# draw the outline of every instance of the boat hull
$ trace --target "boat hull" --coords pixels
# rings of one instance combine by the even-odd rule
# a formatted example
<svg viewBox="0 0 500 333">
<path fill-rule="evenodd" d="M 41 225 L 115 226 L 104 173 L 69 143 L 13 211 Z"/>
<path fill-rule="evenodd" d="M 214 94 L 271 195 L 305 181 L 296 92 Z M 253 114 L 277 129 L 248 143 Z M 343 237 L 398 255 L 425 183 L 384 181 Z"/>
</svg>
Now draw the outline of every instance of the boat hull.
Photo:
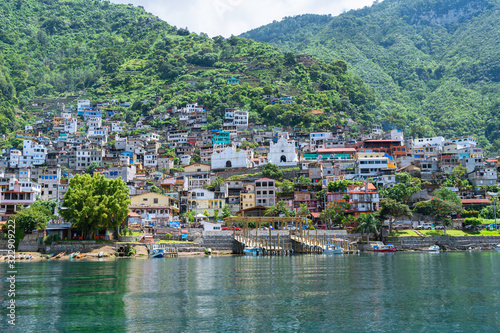
<svg viewBox="0 0 500 333">
<path fill-rule="evenodd" d="M 396 252 L 397 250 L 396 248 L 392 248 L 390 249 L 374 249 L 373 252 L 378 252 L 382 253 L 389 252 Z"/>
</svg>

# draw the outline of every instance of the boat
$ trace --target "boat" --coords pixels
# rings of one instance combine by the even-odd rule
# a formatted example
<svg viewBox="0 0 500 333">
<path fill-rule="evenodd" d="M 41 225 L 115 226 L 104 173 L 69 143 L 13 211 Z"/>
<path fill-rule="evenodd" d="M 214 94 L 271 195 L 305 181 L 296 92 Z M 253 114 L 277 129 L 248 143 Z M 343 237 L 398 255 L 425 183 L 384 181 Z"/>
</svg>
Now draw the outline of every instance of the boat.
<svg viewBox="0 0 500 333">
<path fill-rule="evenodd" d="M 165 254 L 165 250 L 164 249 L 154 248 L 156 249 L 152 249 L 149 255 L 150 258 L 163 258 L 164 254 Z"/>
<path fill-rule="evenodd" d="M 99 252 L 98 254 L 98 258 L 102 258 L 104 254 L 103 252 Z"/>
<path fill-rule="evenodd" d="M 57 259 L 58 259 L 62 257 L 64 255 L 65 255 L 66 252 L 64 251 L 57 254 L 57 255 L 52 258 Z"/>
<path fill-rule="evenodd" d="M 497 251 L 500 251 L 500 244 L 496 245 L 493 249 Z"/>
<path fill-rule="evenodd" d="M 376 252 L 395 252 L 397 251 L 397 247 L 396 247 L 391 244 L 386 244 L 388 245 L 376 245 L 373 247 L 373 251 Z"/>
<path fill-rule="evenodd" d="M 252 256 L 257 256 L 261 253 L 261 249 L 257 247 L 248 247 L 243 250 L 243 254 L 245 255 Z"/>
<path fill-rule="evenodd" d="M 70 259 L 73 259 L 77 257 L 80 253 L 81 252 L 75 252 L 70 255 Z"/>
<path fill-rule="evenodd" d="M 79 259 L 85 256 L 84 255 L 83 253 L 80 253 L 76 255 L 76 258 Z"/>
<path fill-rule="evenodd" d="M 344 249 L 335 245 L 327 245 L 325 250 L 322 252 L 325 254 L 343 254 Z"/>
<path fill-rule="evenodd" d="M 426 248 L 421 249 L 421 251 L 432 252 L 438 252 L 440 251 L 440 247 L 438 245 L 434 245 Z"/>
</svg>

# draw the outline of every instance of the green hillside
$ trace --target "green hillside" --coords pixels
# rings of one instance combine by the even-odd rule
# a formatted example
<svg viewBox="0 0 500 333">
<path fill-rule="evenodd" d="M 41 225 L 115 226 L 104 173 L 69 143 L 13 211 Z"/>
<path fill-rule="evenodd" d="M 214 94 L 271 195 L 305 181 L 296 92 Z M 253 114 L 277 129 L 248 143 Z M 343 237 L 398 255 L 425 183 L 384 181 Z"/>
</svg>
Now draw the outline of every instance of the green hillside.
<svg viewBox="0 0 500 333">
<path fill-rule="evenodd" d="M 345 13 L 335 17 L 323 15 L 305 15 L 290 17 L 245 33 L 242 37 L 268 42 L 285 51 L 291 51 L 298 54 L 307 53 L 326 61 L 345 60 L 356 74 L 374 89 L 383 104 L 379 110 L 385 125 L 394 125 L 406 130 L 408 135 L 419 136 L 442 135 L 447 137 L 470 134 L 476 135 L 483 146 L 494 152 L 500 152 L 500 0 L 386 0 L 370 7 Z"/>
<path fill-rule="evenodd" d="M 159 112 L 170 106 L 181 106 L 190 102 L 197 102 L 213 110 L 209 117 L 209 128 L 219 128 L 222 123 L 220 116 L 224 107 L 238 107 L 250 111 L 250 122 L 272 125 L 302 125 L 308 127 L 329 128 L 342 118 L 349 117 L 367 123 L 372 122 L 380 106 L 373 91 L 357 77 L 348 71 L 345 63 L 341 61 L 326 63 L 314 59 L 300 62 L 290 53 L 283 53 L 268 44 L 235 37 L 227 39 L 220 37 L 211 38 L 173 27 L 138 7 L 111 4 L 107 1 L 89 0 L 3 0 L 0 4 L 0 83 L 1 99 L 0 134 L 17 128 L 33 116 L 29 111 L 32 101 L 43 98 L 47 100 L 74 100 L 82 96 L 98 101 L 112 98 L 131 102 L 133 107 L 116 116 L 131 121 L 148 112 Z M 270 105 L 263 99 L 263 95 L 272 95 L 276 97 L 293 96 L 294 103 Z M 312 108 L 325 110 L 324 115 L 314 115 L 309 112 Z M 13 118 L 14 106 L 22 109 L 21 117 Z M 228 85 L 229 78 L 237 78 L 240 84 Z M 140 103 L 140 99 L 150 99 L 147 105 Z"/>
</svg>

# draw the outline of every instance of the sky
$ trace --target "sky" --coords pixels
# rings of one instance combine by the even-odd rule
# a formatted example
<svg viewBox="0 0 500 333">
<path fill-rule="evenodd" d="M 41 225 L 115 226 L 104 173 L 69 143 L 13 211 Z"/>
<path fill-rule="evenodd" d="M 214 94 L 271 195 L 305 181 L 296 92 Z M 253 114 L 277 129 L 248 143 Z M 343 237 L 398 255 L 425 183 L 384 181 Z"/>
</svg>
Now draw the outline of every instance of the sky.
<svg viewBox="0 0 500 333">
<path fill-rule="evenodd" d="M 131 4 L 138 6 L 143 6 L 145 10 L 164 20 L 171 25 L 181 28 L 187 27 L 190 31 L 198 33 L 205 32 L 211 37 L 219 35 L 226 37 L 239 34 L 272 22 L 281 20 L 283 17 L 309 13 L 316 14 L 328 14 L 337 15 L 345 11 L 371 5 L 375 0 L 110 0 L 114 3 Z"/>
</svg>

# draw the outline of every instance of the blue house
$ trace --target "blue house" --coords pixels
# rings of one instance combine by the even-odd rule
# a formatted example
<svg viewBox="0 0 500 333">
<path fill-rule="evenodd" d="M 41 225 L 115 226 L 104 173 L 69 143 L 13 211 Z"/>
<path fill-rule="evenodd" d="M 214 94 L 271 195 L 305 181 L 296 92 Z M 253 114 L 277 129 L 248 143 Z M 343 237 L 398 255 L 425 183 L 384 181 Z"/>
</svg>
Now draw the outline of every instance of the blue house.
<svg viewBox="0 0 500 333">
<path fill-rule="evenodd" d="M 85 110 L 83 116 L 84 116 L 84 120 L 88 120 L 90 118 L 99 117 L 97 118 L 102 118 L 102 112 L 98 110 Z"/>
<path fill-rule="evenodd" d="M 239 79 L 237 78 L 231 77 L 233 78 L 228 79 L 227 83 L 232 85 L 237 84 L 239 84 Z"/>
</svg>

